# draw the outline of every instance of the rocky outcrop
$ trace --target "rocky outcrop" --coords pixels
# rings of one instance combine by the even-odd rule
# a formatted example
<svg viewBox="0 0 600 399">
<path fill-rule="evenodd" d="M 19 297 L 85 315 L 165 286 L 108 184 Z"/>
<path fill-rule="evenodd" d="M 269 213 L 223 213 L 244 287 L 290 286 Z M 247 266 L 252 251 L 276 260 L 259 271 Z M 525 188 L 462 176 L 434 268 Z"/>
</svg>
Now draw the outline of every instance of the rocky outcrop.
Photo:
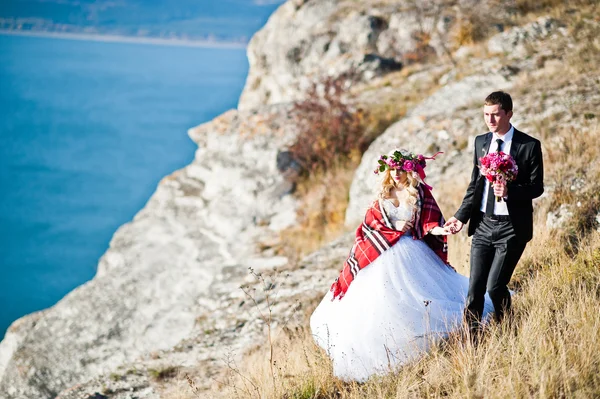
<svg viewBox="0 0 600 399">
<path fill-rule="evenodd" d="M 546 227 L 549 229 L 559 229 L 564 227 L 569 222 L 573 215 L 573 211 L 569 208 L 572 208 L 567 204 L 562 204 L 557 211 L 553 212 L 549 212 L 546 219 Z"/>
<path fill-rule="evenodd" d="M 6 370 L 6 369 L 12 358 L 13 353 L 17 350 L 20 344 L 25 338 L 30 331 L 34 328 L 37 322 L 44 313 L 44 311 L 40 311 L 25 316 L 13 322 L 9 329 L 7 331 L 4 338 L 0 344 L 0 376 L 2 376 Z"/>
<path fill-rule="evenodd" d="M 247 350 L 263 343 L 267 334 L 266 320 L 260 314 L 268 314 L 270 305 L 272 317 L 271 326 L 274 340 L 286 332 L 286 328 L 293 328 L 303 321 L 306 313 L 316 301 L 320 300 L 338 273 L 341 263 L 353 241 L 353 234 L 347 234 L 323 247 L 297 264 L 274 268 L 266 263 L 250 272 L 246 269 L 238 267 L 227 267 L 213 281 L 208 291 L 197 299 L 203 310 L 198 315 L 196 332 L 169 350 L 157 351 L 134 362 L 122 365 L 111 372 L 97 377 L 62 392 L 57 399 L 76 399 L 92 397 L 97 393 L 108 393 L 109 399 L 129 399 L 133 396 L 149 399 L 164 397 L 184 397 L 229 398 L 227 394 L 219 391 L 219 381 L 224 379 L 223 372 L 228 366 L 239 367 L 242 356 Z M 167 387 L 160 385 L 153 376 L 157 371 L 166 370 L 173 366 L 177 368 L 176 377 L 172 375 Z M 187 374 L 193 378 L 198 395 L 192 395 L 190 388 L 182 377 Z M 268 305 L 266 299 L 267 294 L 269 298 Z"/>
<path fill-rule="evenodd" d="M 425 6 L 410 6 L 399 3 L 381 3 L 327 0 L 321 1 L 292 0 L 285 3 L 272 15 L 265 27 L 253 37 L 248 48 L 249 74 L 239 104 L 240 109 L 247 109 L 263 104 L 288 102 L 302 98 L 303 92 L 310 83 L 321 80 L 324 76 L 338 76 L 351 71 L 359 74 L 356 78 L 370 79 L 401 68 L 408 56 L 412 56 L 417 52 L 443 53 L 443 43 L 434 38 L 446 34 L 451 18 L 445 19 Z M 427 34 L 427 39 L 421 38 L 421 33 Z"/>
<path fill-rule="evenodd" d="M 493 1 L 460 0 L 445 2 L 437 0 L 417 1 L 377 2 L 373 1 L 361 2 L 350 0 L 324 0 L 320 1 L 290 0 L 281 6 L 271 17 L 263 29 L 253 36 L 248 48 L 249 73 L 239 104 L 239 109 L 249 109 L 264 104 L 283 103 L 302 99 L 308 86 L 313 82 L 319 82 L 330 76 L 335 77 L 350 73 L 355 81 L 365 81 L 399 69 L 407 63 L 420 62 L 452 51 L 454 35 L 461 24 L 492 24 L 494 20 L 506 16 L 511 10 Z M 467 17 L 478 14 L 487 16 L 485 21 L 469 21 Z"/>
<path fill-rule="evenodd" d="M 558 35 L 565 36 L 567 32 L 558 20 L 548 17 L 542 17 L 532 23 L 522 26 L 509 29 L 502 33 L 495 36 L 488 41 L 488 50 L 492 53 L 506 53 L 512 58 L 519 58 L 525 56 L 529 51 L 527 47 L 536 42 Z"/>
<path fill-rule="evenodd" d="M 211 122 L 190 130 L 189 135 L 199 146 L 193 163 L 162 180 L 153 196 L 135 218 L 116 232 L 107 251 L 100 261 L 95 278 L 70 293 L 51 309 L 15 322 L 0 347 L 0 390 L 2 398 L 52 398 L 65 388 L 112 370 L 145 354 L 170 348 L 191 335 L 202 308 L 197 300 L 206 294 L 215 277 L 228 267 L 238 267 L 243 270 L 250 266 L 261 265 L 277 266 L 286 263 L 286 259 L 274 256 L 263 257 L 255 251 L 257 241 L 295 222 L 295 199 L 285 195 L 291 187 L 276 170 L 276 151 L 294 137 L 293 128 L 280 129 L 287 119 L 285 107 L 271 107 L 260 113 L 247 114 L 230 111 Z"/>
</svg>

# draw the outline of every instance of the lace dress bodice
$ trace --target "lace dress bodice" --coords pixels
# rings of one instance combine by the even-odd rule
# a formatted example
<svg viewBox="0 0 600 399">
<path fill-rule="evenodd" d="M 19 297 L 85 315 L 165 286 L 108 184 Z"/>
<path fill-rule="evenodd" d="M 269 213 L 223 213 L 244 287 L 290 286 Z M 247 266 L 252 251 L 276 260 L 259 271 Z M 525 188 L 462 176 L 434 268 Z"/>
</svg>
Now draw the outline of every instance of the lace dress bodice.
<svg viewBox="0 0 600 399">
<path fill-rule="evenodd" d="M 388 199 L 383 199 L 382 201 L 383 207 L 391 223 L 395 223 L 397 221 L 409 221 L 413 220 L 414 216 L 414 207 L 408 205 L 404 203 L 400 203 L 397 208 L 392 201 Z"/>
</svg>

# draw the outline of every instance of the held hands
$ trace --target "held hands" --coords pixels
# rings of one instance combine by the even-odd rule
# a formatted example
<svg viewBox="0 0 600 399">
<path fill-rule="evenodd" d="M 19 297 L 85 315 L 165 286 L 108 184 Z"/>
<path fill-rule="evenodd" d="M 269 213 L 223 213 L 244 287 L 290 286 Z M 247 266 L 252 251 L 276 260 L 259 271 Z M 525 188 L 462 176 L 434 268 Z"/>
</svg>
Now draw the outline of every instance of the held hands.
<svg viewBox="0 0 600 399">
<path fill-rule="evenodd" d="M 448 235 L 453 234 L 448 228 L 444 227 L 444 228 L 437 226 L 435 227 L 429 231 L 429 234 L 436 235 Z"/>
<path fill-rule="evenodd" d="M 463 223 L 454 217 L 451 217 L 444 225 L 444 229 L 445 229 L 449 230 L 450 234 L 455 234 L 461 231 L 461 230 L 464 225 Z"/>
</svg>

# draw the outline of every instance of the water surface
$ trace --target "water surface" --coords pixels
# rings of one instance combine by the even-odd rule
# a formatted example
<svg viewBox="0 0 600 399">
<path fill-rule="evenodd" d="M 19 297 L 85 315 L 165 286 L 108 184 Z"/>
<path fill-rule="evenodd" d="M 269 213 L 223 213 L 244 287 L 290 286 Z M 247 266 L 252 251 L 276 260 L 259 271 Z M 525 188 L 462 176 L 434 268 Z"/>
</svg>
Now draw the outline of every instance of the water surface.
<svg viewBox="0 0 600 399">
<path fill-rule="evenodd" d="M 196 146 L 187 136 L 187 129 L 208 120 L 237 105 L 248 67 L 244 50 L 100 42 L 0 35 L 0 339 L 12 321 L 28 313 L 51 306 L 71 290 L 94 276 L 98 260 L 107 248 L 112 235 L 120 225 L 129 221 L 143 207 L 162 177 L 187 164 L 192 160 Z"/>
</svg>

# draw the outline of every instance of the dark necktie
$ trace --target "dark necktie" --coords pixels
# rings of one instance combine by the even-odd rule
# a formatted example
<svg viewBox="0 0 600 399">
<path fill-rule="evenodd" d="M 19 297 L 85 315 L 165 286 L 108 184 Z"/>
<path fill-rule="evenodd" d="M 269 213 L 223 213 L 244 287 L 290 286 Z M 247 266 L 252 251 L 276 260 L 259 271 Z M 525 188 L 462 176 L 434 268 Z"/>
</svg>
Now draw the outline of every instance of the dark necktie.
<svg viewBox="0 0 600 399">
<path fill-rule="evenodd" d="M 492 183 L 489 183 L 489 187 L 488 192 L 486 203 L 486 210 L 485 214 L 488 216 L 494 215 L 495 197 Z M 504 142 L 501 138 L 496 140 L 497 144 L 497 152 L 501 152 L 502 146 Z"/>
</svg>

